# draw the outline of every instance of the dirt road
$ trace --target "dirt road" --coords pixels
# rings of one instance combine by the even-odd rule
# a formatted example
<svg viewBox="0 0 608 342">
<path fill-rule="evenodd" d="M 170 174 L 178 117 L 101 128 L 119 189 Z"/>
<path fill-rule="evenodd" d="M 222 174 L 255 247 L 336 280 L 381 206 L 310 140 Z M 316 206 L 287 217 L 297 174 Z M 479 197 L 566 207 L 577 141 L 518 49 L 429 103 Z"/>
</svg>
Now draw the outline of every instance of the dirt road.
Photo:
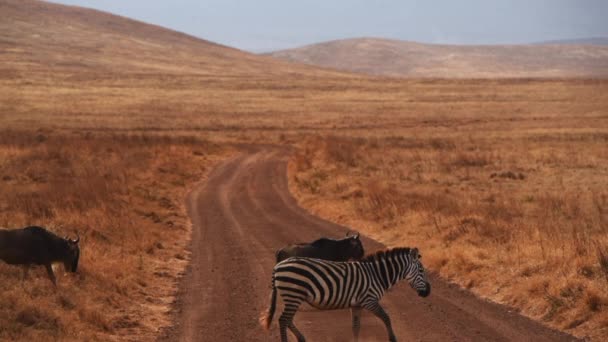
<svg viewBox="0 0 608 342">
<path fill-rule="evenodd" d="M 268 306 L 271 276 L 275 251 L 288 243 L 311 240 L 323 236 L 342 237 L 348 229 L 312 216 L 298 206 L 288 191 L 286 173 L 287 152 L 270 148 L 261 148 L 250 150 L 223 163 L 214 170 L 207 183 L 194 190 L 189 197 L 189 213 L 193 222 L 192 261 L 183 279 L 175 310 L 175 325 L 164 333 L 163 341 L 279 341 L 276 317 L 269 334 L 258 325 L 259 313 Z M 420 299 L 405 281 L 387 294 L 382 302 L 392 319 L 397 338 L 401 341 L 571 341 L 572 337 L 548 329 L 501 306 L 478 299 L 472 295 L 431 276 L 433 291 L 429 297 Z M 309 341 L 352 341 L 350 312 L 346 310 L 323 312 L 304 307 L 295 317 L 295 322 Z M 386 341 L 387 337 L 383 324 L 369 313 L 363 313 L 361 335 L 363 341 Z M 364 245 L 369 253 L 384 246 L 373 240 L 363 239 Z"/>
</svg>

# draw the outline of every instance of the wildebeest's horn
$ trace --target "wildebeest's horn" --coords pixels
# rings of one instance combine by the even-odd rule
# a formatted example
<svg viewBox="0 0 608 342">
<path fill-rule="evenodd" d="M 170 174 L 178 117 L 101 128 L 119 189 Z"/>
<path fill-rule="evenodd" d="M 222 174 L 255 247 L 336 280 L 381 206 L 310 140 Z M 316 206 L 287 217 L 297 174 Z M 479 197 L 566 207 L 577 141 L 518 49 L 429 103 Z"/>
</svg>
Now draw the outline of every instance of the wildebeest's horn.
<svg viewBox="0 0 608 342">
<path fill-rule="evenodd" d="M 351 230 L 350 230 L 346 233 L 346 237 L 348 237 L 352 234 L 355 234 L 353 235 L 351 236 L 355 239 L 358 239 L 359 237 L 359 233 L 355 231 Z"/>
<path fill-rule="evenodd" d="M 79 234 L 77 233 L 76 232 L 77 238 L 74 240 L 70 240 L 74 243 L 77 244 L 80 240 Z"/>
</svg>

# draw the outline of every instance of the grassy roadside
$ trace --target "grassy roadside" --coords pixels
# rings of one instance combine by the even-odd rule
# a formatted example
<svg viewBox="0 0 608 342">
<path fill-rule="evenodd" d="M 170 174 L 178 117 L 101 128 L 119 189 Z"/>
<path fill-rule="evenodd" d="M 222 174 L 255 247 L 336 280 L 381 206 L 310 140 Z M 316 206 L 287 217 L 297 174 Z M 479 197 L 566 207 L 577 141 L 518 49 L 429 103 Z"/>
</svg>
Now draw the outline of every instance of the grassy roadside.
<svg viewBox="0 0 608 342">
<path fill-rule="evenodd" d="M 290 188 L 302 206 L 314 213 L 335 222 L 353 227 L 388 245 L 415 245 L 421 248 L 426 265 L 435 272 L 483 297 L 511 306 L 523 314 L 575 335 L 601 341 L 608 337 L 608 151 L 608 131 L 605 114 L 608 99 L 594 88 L 579 92 L 567 86 L 551 93 L 553 100 L 541 99 L 539 92 L 527 94 L 516 88 L 502 96 L 530 101 L 529 112 L 503 111 L 500 119 L 488 120 L 496 105 L 474 101 L 481 93 L 469 94 L 472 98 L 461 111 L 442 120 L 434 120 L 421 111 L 418 118 L 401 118 L 401 124 L 392 129 L 345 130 L 332 134 L 310 134 L 299 139 L 299 151 L 290 162 Z M 442 105 L 442 94 L 435 94 L 435 113 L 450 112 L 450 104 Z M 574 101 L 563 100 L 570 97 L 579 99 Z"/>
<path fill-rule="evenodd" d="M 101 341 L 124 340 L 140 341 L 153 339 L 159 329 L 170 323 L 168 312 L 177 285 L 176 281 L 186 265 L 189 256 L 185 253 L 191 228 L 184 206 L 184 198 L 189 187 L 205 178 L 211 167 L 229 153 L 227 149 L 201 139 L 133 134 L 103 134 L 55 132 L 51 130 L 25 131 L 3 131 L 0 135 L 0 227 L 17 227 L 35 224 L 45 226 L 62 235 L 79 232 L 81 239 L 81 258 L 79 271 L 76 275 L 66 274 L 59 267 L 59 288 L 55 290 L 42 269 L 32 269 L 28 280 L 21 282 L 21 268 L 0 263 L 2 278 L 0 285 L 0 340 L 29 341 L 53 339 L 71 341 L 97 340 Z"/>
<path fill-rule="evenodd" d="M 290 162 L 291 189 L 302 206 L 316 214 L 338 223 L 353 227 L 388 245 L 419 246 L 423 252 L 426 266 L 444 277 L 482 296 L 516 308 L 526 315 L 573 334 L 601 340 L 608 335 L 608 230 L 607 221 L 608 193 L 602 185 L 608 177 L 607 135 L 599 138 L 587 137 L 583 139 L 587 153 L 575 159 L 571 158 L 572 147 L 552 148 L 548 154 L 542 153 L 543 144 L 507 144 L 497 153 L 497 146 L 471 142 L 478 150 L 445 147 L 461 145 L 456 141 L 418 141 L 415 147 L 399 147 L 399 141 L 379 139 L 321 138 L 310 141 L 307 149 Z M 516 156 L 518 167 L 508 161 Z M 529 158 L 526 165 L 522 163 L 522 154 Z"/>
</svg>

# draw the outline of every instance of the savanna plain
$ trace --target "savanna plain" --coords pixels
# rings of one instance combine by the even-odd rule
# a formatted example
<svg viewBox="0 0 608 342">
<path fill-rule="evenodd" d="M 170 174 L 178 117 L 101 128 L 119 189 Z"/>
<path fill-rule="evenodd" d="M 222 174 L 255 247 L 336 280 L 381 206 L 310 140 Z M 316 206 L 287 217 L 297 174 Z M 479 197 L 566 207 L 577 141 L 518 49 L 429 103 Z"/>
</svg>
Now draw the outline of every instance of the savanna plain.
<svg viewBox="0 0 608 342">
<path fill-rule="evenodd" d="M 195 80 L 176 78 L 182 85 L 179 89 L 157 89 L 141 79 L 122 85 L 121 94 L 138 93 L 137 98 L 114 93 L 115 101 L 94 107 L 109 112 L 120 112 L 139 100 L 152 103 L 139 106 L 140 113 L 118 120 L 110 115 L 95 115 L 95 125 L 86 125 L 87 105 L 69 101 L 69 97 L 106 101 L 104 89 L 87 86 L 85 91 L 77 84 L 63 84 L 69 89 L 36 85 L 19 87 L 24 102 L 13 107 L 16 111 L 33 103 L 45 107 L 57 96 L 67 97 L 53 106 L 53 110 L 83 112 L 58 120 L 43 110 L 4 116 L 1 142 L 2 227 L 16 227 L 35 223 L 50 226 L 69 235 L 77 226 L 84 241 L 82 267 L 78 275 L 61 282 L 66 291 L 54 292 L 43 272 L 22 284 L 20 269 L 3 265 L 2 337 L 29 339 L 48 334 L 69 339 L 138 336 L 152 336 L 159 324 L 167 324 L 166 310 L 177 278 L 187 259 L 188 223 L 182 196 L 220 160 L 237 152 L 240 144 L 265 143 L 294 146 L 295 151 L 290 166 L 290 186 L 303 206 L 316 214 L 357 229 L 388 245 L 416 245 L 424 251 L 425 264 L 433 271 L 489 299 L 507 304 L 527 315 L 581 336 L 605 337 L 608 320 L 607 182 L 608 166 L 607 83 L 601 81 L 377 80 L 331 80 L 219 82 L 217 88 L 199 86 Z M 155 123 L 167 119 L 156 103 L 157 92 L 183 109 L 172 121 L 160 127 Z M 8 121 L 6 117 L 37 122 L 36 127 Z M 205 93 L 199 97 L 182 94 L 192 92 Z M 205 113 L 210 106 L 220 113 Z"/>
<path fill-rule="evenodd" d="M 172 55 L 166 49 L 195 44 L 184 37 L 152 27 L 134 30 L 118 19 L 26 1 L 48 20 L 27 17 L 47 28 L 21 27 L 0 43 L 4 51 L 0 75 L 0 226 L 15 228 L 38 223 L 64 235 L 80 234 L 82 253 L 79 273 L 62 275 L 55 290 L 43 270 L 32 270 L 24 281 L 21 268 L 0 263 L 0 340 L 154 340 L 162 327 L 170 325 L 170 310 L 179 277 L 187 264 L 190 226 L 184 204 L 185 193 L 208 176 L 214 165 L 239 152 L 242 145 L 271 144 L 293 147 L 288 176 L 292 192 L 304 208 L 326 219 L 349 226 L 389 246 L 418 246 L 429 269 L 483 297 L 503 304 L 559 330 L 600 342 L 608 337 L 608 81 L 589 79 L 400 79 L 361 76 L 289 64 L 197 41 L 201 50 L 189 48 Z M 106 47 L 99 57 L 78 44 L 61 41 L 79 34 Z M 21 35 L 25 32 L 52 36 L 41 43 Z M 18 19 L 21 12 L 9 0 L 3 10 Z M 70 18 L 71 29 L 64 28 L 62 18 Z M 66 46 L 77 47 L 65 53 Z"/>
</svg>

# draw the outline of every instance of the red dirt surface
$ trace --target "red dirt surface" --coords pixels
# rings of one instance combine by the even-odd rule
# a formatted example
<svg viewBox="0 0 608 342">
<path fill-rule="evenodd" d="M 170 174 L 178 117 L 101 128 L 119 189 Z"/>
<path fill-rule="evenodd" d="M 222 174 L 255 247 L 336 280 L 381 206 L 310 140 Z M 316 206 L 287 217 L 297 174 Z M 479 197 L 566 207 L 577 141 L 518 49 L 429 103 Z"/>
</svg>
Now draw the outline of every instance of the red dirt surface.
<svg viewBox="0 0 608 342">
<path fill-rule="evenodd" d="M 161 341 L 279 341 L 277 319 L 281 309 L 280 299 L 270 332 L 264 331 L 258 322 L 259 313 L 269 305 L 270 284 L 275 251 L 286 244 L 313 240 L 322 236 L 342 237 L 349 229 L 315 217 L 299 207 L 288 191 L 286 170 L 289 151 L 273 148 L 252 148 L 218 166 L 206 182 L 192 191 L 188 199 L 189 213 L 193 223 L 191 263 L 183 278 L 174 311 L 174 326 L 164 332 Z M 420 299 L 405 281 L 396 286 L 381 302 L 391 317 L 397 338 L 402 341 L 571 341 L 574 337 L 549 329 L 502 306 L 481 300 L 469 293 L 430 275 L 433 291 L 429 297 Z M 352 341 L 350 312 L 346 310 L 319 311 L 304 306 L 295 316 L 295 323 L 309 341 Z M 360 341 L 381 341 L 388 339 L 382 322 L 370 314 L 363 312 Z M 363 243 L 368 253 L 385 247 L 380 243 L 363 237 Z"/>
</svg>

